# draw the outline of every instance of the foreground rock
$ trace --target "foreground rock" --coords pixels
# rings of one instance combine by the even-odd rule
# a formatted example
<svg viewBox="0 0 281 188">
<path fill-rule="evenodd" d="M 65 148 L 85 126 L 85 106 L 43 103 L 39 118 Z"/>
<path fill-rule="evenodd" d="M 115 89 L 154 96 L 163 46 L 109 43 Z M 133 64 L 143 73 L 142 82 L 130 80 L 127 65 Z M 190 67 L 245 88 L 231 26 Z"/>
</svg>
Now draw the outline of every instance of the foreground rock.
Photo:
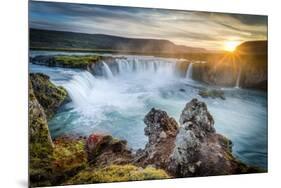
<svg viewBox="0 0 281 188">
<path fill-rule="evenodd" d="M 232 142 L 225 137 L 216 133 L 214 126 L 214 119 L 208 111 L 206 104 L 195 99 L 193 99 L 185 106 L 180 117 L 180 127 L 179 132 L 176 138 L 175 147 L 171 155 L 171 161 L 169 164 L 169 171 L 176 177 L 203 176 L 232 174 L 245 173 L 249 173 L 257 170 L 248 167 L 235 159 L 231 152 Z"/>
<path fill-rule="evenodd" d="M 65 89 L 64 88 L 55 86 L 54 84 L 50 82 L 49 77 L 49 76 L 39 73 L 31 73 L 30 75 L 30 79 L 34 93 L 37 99 L 44 109 L 45 112 L 47 116 L 47 119 L 51 118 L 58 109 L 64 102 L 68 101 L 68 95 Z"/>
<path fill-rule="evenodd" d="M 135 158 L 135 164 L 142 166 L 152 165 L 157 168 L 161 168 L 167 171 L 171 176 L 176 177 L 204 176 L 234 174 L 242 173 L 259 172 L 257 169 L 249 167 L 234 158 L 231 152 L 232 142 L 225 137 L 216 133 L 214 126 L 214 120 L 212 116 L 209 112 L 205 103 L 201 102 L 196 99 L 192 99 L 184 108 L 180 117 L 180 125 L 179 127 L 174 119 L 168 116 L 166 112 L 160 110 L 152 109 L 145 117 L 144 121 L 147 126 L 145 129 L 145 135 L 147 135 L 149 140 L 144 150 L 139 150 Z"/>
<path fill-rule="evenodd" d="M 145 124 L 147 125 L 145 129 L 145 135 L 148 136 L 148 142 L 146 145 L 144 150 L 137 151 L 137 155 L 135 159 L 135 163 L 142 166 L 152 165 L 158 168 L 166 169 L 169 161 L 170 155 L 173 150 L 175 146 L 175 139 L 178 132 L 178 126 L 177 122 L 164 111 L 158 110 L 153 108 L 145 117 L 144 120 Z"/>
</svg>

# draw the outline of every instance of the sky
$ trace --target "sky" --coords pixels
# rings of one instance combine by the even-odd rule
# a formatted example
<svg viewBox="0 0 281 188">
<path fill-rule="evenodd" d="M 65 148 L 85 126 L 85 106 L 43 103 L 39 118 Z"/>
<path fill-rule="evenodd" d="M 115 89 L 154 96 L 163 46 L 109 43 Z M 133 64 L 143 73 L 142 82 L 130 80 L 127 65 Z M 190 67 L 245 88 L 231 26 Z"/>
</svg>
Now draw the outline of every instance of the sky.
<svg viewBox="0 0 281 188">
<path fill-rule="evenodd" d="M 226 41 L 233 41 L 242 42 L 252 40 L 267 40 L 267 16 L 231 14 L 204 12 L 200 12 L 181 10 L 156 9 L 113 6 L 107 6 L 84 4 L 63 3 L 49 2 L 42 2 L 30 1 L 29 12 L 29 20 L 30 28 L 64 31 L 95 34 L 105 34 L 125 37 L 136 38 L 166 39 L 176 44 L 204 48 L 210 50 L 222 50 Z"/>
</svg>

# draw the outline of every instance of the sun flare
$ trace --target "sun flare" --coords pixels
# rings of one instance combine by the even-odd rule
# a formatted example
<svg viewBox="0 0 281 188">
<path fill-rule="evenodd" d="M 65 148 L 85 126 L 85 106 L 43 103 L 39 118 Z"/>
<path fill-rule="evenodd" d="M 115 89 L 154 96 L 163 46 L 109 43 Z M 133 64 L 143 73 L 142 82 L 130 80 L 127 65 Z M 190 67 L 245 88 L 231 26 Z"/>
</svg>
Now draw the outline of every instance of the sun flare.
<svg viewBox="0 0 281 188">
<path fill-rule="evenodd" d="M 224 44 L 224 50 L 231 52 L 235 51 L 236 47 L 240 44 L 239 43 L 238 41 L 225 41 Z"/>
</svg>

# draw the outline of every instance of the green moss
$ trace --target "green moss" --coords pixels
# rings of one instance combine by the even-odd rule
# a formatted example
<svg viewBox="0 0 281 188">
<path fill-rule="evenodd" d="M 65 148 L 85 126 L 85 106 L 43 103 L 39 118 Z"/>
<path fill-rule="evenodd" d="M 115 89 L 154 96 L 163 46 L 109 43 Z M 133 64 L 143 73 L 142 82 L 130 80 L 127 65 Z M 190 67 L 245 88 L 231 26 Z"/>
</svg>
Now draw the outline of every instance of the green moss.
<svg viewBox="0 0 281 188">
<path fill-rule="evenodd" d="M 80 170 L 84 169 L 87 165 L 87 155 L 85 151 L 85 140 L 74 139 L 68 138 L 61 138 L 54 141 L 55 146 L 54 147 L 52 166 L 54 179 L 54 185 L 57 185 L 77 174 Z"/>
<path fill-rule="evenodd" d="M 107 167 L 99 169 L 89 169 L 82 171 L 74 177 L 69 181 L 65 184 L 73 184 L 94 183 L 111 182 L 132 181 L 143 180 L 164 179 L 169 178 L 169 177 L 164 170 L 161 170 L 150 167 L 148 167 L 144 169 L 131 165 L 112 165 Z"/>
<path fill-rule="evenodd" d="M 33 91 L 31 81 L 29 84 L 29 144 L 29 167 L 30 183 L 31 187 L 42 186 L 47 186 L 52 184 L 50 178 L 52 174 L 51 164 L 52 158 L 53 149 L 53 145 L 49 134 L 47 121 L 46 116 L 43 109 L 37 100 L 35 96 Z"/>
<path fill-rule="evenodd" d="M 54 56 L 54 59 L 55 63 L 60 65 L 61 66 L 75 68 L 84 68 L 88 66 L 88 65 L 97 61 L 100 59 L 100 56 L 93 55 L 77 56 L 71 56 L 67 55 L 61 56 L 62 55 L 58 56 Z"/>
<path fill-rule="evenodd" d="M 44 110 L 46 115 L 47 115 L 47 119 L 49 119 L 53 116 L 55 112 L 60 106 L 62 104 L 66 101 L 68 95 L 66 90 L 62 87 L 61 86 L 57 87 L 51 82 L 50 81 L 48 76 L 40 73 L 36 73 L 36 74 L 31 73 L 30 76 L 30 82 L 31 82 L 34 94 L 38 101 L 40 103 Z"/>
</svg>

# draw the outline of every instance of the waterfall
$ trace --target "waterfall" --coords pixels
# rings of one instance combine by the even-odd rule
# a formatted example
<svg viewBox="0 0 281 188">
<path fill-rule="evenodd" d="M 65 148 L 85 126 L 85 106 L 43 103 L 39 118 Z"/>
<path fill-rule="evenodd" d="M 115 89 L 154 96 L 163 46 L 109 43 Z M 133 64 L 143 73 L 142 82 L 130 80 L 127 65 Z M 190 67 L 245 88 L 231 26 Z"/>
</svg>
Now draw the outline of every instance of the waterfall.
<svg viewBox="0 0 281 188">
<path fill-rule="evenodd" d="M 108 78 L 112 78 L 113 76 L 113 74 L 108 65 L 104 62 L 102 62 L 104 70 L 103 68 L 103 70 L 105 74 L 106 77 Z"/>
<path fill-rule="evenodd" d="M 186 72 L 186 77 L 187 79 L 191 79 L 192 81 L 192 76 L 193 72 L 192 74 L 193 70 L 193 63 L 190 63 L 188 66 L 188 68 Z"/>
<path fill-rule="evenodd" d="M 236 81 L 235 88 L 239 88 L 240 81 L 241 73 L 241 68 L 239 68 L 238 76 L 237 77 Z"/>
<path fill-rule="evenodd" d="M 100 76 L 104 76 L 109 79 L 116 76 L 120 75 L 133 74 L 147 74 L 145 75 L 153 74 L 153 75 L 157 74 L 167 76 L 176 76 L 178 75 L 178 71 L 176 65 L 176 61 L 172 60 L 161 59 L 151 58 L 140 58 L 130 57 L 125 59 L 121 58 L 116 58 L 111 62 L 107 62 L 103 61 L 95 66 L 92 71 L 94 75 Z"/>
<path fill-rule="evenodd" d="M 94 87 L 96 78 L 95 80 L 95 78 L 92 74 L 87 71 L 84 72 L 76 75 L 71 79 L 71 81 L 65 84 L 63 84 L 63 87 L 66 88 L 67 91 L 70 97 L 76 105 L 84 105 L 88 103 L 89 90 L 90 92 Z"/>
</svg>

